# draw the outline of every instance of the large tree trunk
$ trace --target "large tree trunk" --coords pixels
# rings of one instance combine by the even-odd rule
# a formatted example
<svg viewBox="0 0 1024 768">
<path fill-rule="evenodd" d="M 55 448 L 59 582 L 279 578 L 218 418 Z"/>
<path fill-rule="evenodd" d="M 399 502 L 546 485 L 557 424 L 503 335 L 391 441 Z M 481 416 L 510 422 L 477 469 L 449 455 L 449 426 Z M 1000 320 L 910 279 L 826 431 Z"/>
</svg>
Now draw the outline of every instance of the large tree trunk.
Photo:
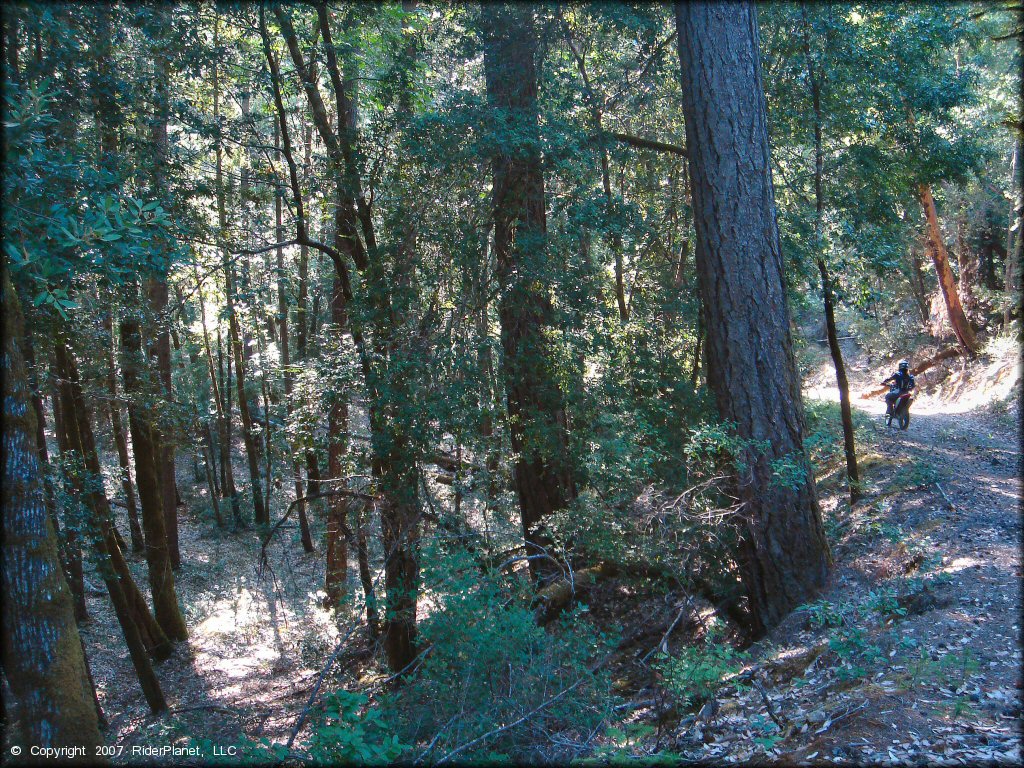
<svg viewBox="0 0 1024 768">
<path fill-rule="evenodd" d="M 57 537 L 59 551 L 60 549 L 60 531 L 55 493 L 50 473 L 51 469 L 50 460 L 45 431 L 45 413 L 40 374 L 36 364 L 33 340 L 27 330 L 19 343 L 23 343 L 25 360 L 36 424 L 36 441 L 40 470 L 44 485 L 44 496 L 48 515 Z"/>
<path fill-rule="evenodd" d="M 138 319 L 129 314 L 121 322 L 122 369 L 126 392 L 131 398 L 128 409 L 130 432 L 134 451 L 137 487 L 142 513 L 142 522 L 145 534 L 145 550 L 156 618 L 164 632 L 175 641 L 187 639 L 187 630 L 178 605 L 166 533 L 161 480 L 161 459 L 152 415 L 140 400 L 149 398 L 146 393 L 154 389 L 143 384 L 143 353 Z"/>
<path fill-rule="evenodd" d="M 180 565 L 180 550 L 178 540 L 177 492 L 172 428 L 168 422 L 158 427 L 154 421 L 154 436 L 168 552 L 172 568 L 177 569 Z M 169 320 L 165 315 L 168 299 L 167 274 L 148 281 L 147 290 L 154 316 L 153 343 L 150 350 L 159 382 L 161 398 L 168 404 L 172 402 L 171 358 L 170 339 L 167 324 Z"/>
<path fill-rule="evenodd" d="M 19 742 L 27 752 L 29 747 L 56 748 L 84 747 L 91 757 L 103 742 L 81 640 L 76 626 L 71 596 L 59 560 L 56 537 L 46 510 L 44 490 L 37 451 L 35 414 L 32 407 L 23 356 L 24 330 L 20 307 L 5 267 L 0 265 L 3 321 L 2 347 L 3 415 L 2 456 L 4 498 L 2 520 L 2 604 L 3 630 L 0 634 L 3 670 L 18 708 Z"/>
<path fill-rule="evenodd" d="M 552 275 L 547 253 L 544 184 L 539 147 L 536 56 L 537 42 L 532 9 L 525 5 L 490 3 L 483 5 L 481 18 L 484 36 L 484 60 L 488 102 L 508 138 L 492 161 L 496 275 L 503 289 L 499 308 L 504 372 L 512 449 L 515 454 L 515 478 L 525 541 L 531 555 L 550 550 L 550 538 L 544 531 L 543 520 L 556 510 L 564 508 L 575 496 L 573 470 L 569 452 L 563 396 L 553 372 L 545 331 L 554 322 L 551 298 L 543 287 Z M 550 560 L 530 560 L 531 571 L 535 577 L 551 571 Z"/>
<path fill-rule="evenodd" d="M 826 582 L 830 559 L 819 511 L 813 477 L 802 443 L 803 420 L 799 378 L 793 355 L 770 164 L 765 107 L 760 70 L 756 10 L 751 2 L 735 3 L 677 3 L 675 7 L 697 244 L 696 263 L 705 313 L 707 378 L 723 420 L 734 423 L 741 438 L 766 446 L 747 448 L 744 458 L 747 469 L 736 485 L 743 507 L 739 565 L 749 604 L 749 632 L 757 637 L 779 622 L 791 609 L 811 598 Z M 800 471 L 793 485 L 776 482 L 772 465 L 780 459 L 796 464 Z"/>
<path fill-rule="evenodd" d="M 918 184 L 918 195 L 926 221 L 927 247 L 934 266 L 951 325 L 957 338 L 966 351 L 973 356 L 978 351 L 978 343 L 973 329 L 962 307 L 955 279 L 951 269 L 947 250 L 943 241 L 934 201 L 929 184 Z"/>
</svg>

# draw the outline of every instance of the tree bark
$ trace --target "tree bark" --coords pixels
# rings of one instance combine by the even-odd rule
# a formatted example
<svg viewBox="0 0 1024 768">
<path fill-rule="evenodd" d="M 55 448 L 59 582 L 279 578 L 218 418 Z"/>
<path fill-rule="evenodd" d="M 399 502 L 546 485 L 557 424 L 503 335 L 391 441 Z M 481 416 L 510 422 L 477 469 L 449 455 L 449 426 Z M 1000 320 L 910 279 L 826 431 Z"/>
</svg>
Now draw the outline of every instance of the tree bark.
<svg viewBox="0 0 1024 768">
<path fill-rule="evenodd" d="M 204 339 L 213 392 L 216 404 L 218 428 L 218 441 L 220 454 L 221 489 L 223 499 L 229 500 L 233 519 L 237 528 L 246 527 L 241 514 L 239 495 L 236 489 L 231 458 L 232 431 L 230 397 L 230 358 L 228 363 L 227 382 L 225 386 L 221 334 L 218 326 L 217 335 L 218 363 L 215 370 L 207 326 L 205 308 L 202 298 L 202 282 L 196 269 L 196 279 L 200 297 L 200 308 L 203 326 Z M 227 222 L 225 193 L 223 181 L 223 154 L 222 145 L 218 134 L 216 154 L 216 189 L 218 222 L 220 239 L 226 237 Z M 214 61 L 212 75 L 214 118 L 219 130 L 220 104 L 219 63 Z M 215 12 L 214 25 L 214 48 L 219 44 L 219 13 Z"/>
<path fill-rule="evenodd" d="M 486 86 L 490 109 L 510 137 L 492 159 L 496 275 L 503 289 L 499 309 L 507 403 L 512 448 L 515 455 L 515 477 L 524 537 L 531 554 L 551 549 L 550 537 L 544 531 L 544 518 L 567 505 L 575 496 L 575 484 L 569 451 L 563 395 L 551 369 L 551 355 L 544 331 L 553 324 L 553 305 L 544 285 L 550 278 L 552 267 L 548 259 L 544 183 L 539 150 L 537 52 L 537 42 L 532 8 L 514 4 L 487 3 L 481 12 Z M 531 573 L 537 578 L 551 571 L 550 560 L 530 560 Z"/>
<path fill-rule="evenodd" d="M 265 18 L 265 11 L 260 7 L 260 28 L 265 54 L 270 70 L 277 116 L 275 127 L 275 146 L 281 150 L 288 164 L 290 185 L 295 203 L 300 241 L 306 241 L 305 222 L 297 169 L 294 158 L 286 112 L 281 93 L 278 63 L 271 48 Z M 292 422 L 292 399 L 293 383 L 290 359 L 288 324 L 288 309 L 285 288 L 283 249 L 279 246 L 276 250 L 278 277 L 278 321 L 280 328 L 281 365 L 284 371 L 284 387 L 287 421 Z M 314 552 L 304 501 L 298 501 L 298 512 L 302 544 L 306 552 Z M 293 481 L 297 500 L 304 496 L 296 446 L 289 446 L 289 459 L 292 465 Z M 277 241 L 282 242 L 284 238 L 282 211 L 282 192 L 275 195 L 275 220 Z"/>
<path fill-rule="evenodd" d="M 91 513 L 91 533 L 102 562 L 100 571 L 120 624 L 138 680 L 153 713 L 166 709 L 166 703 L 148 656 L 161 660 L 169 656 L 173 649 L 170 641 L 150 611 L 129 570 L 122 553 L 107 498 L 95 481 L 85 482 L 82 476 L 75 477 L 76 490 Z M 92 430 L 89 410 L 83 395 L 75 361 L 65 339 L 60 337 L 56 346 L 58 365 L 64 373 L 61 386 L 62 407 L 65 417 L 66 441 L 83 460 L 85 473 L 92 478 L 101 477 L 101 471 Z"/>
<path fill-rule="evenodd" d="M 802 443 L 803 419 L 799 377 L 794 360 L 771 173 L 764 97 L 761 80 L 756 10 L 751 2 L 733 3 L 677 3 L 675 8 L 696 234 L 696 264 L 705 313 L 707 377 L 723 419 L 734 424 L 740 437 L 750 442 L 743 454 L 745 472 L 735 480 L 744 509 L 738 559 L 749 608 L 749 632 L 756 637 L 780 622 L 792 608 L 812 598 L 825 583 L 830 562 L 812 474 Z M 792 484 L 775 482 L 773 464 L 782 459 L 800 469 Z"/>
<path fill-rule="evenodd" d="M 155 11 L 156 31 L 153 37 L 154 93 L 154 118 L 151 123 L 151 137 L 154 153 L 152 160 L 151 194 L 169 207 L 169 193 L 166 175 L 169 148 L 168 127 L 170 110 L 168 46 L 169 42 L 168 16 L 165 8 L 158 7 Z M 180 550 L 178 538 L 177 495 L 175 472 L 174 441 L 169 421 L 161 426 L 155 420 L 152 424 L 158 468 L 168 554 L 172 568 L 177 569 L 180 565 Z M 155 326 L 150 354 L 154 359 L 164 401 L 173 403 L 169 319 L 165 314 L 168 300 L 168 266 L 162 266 L 148 281 L 148 297 L 152 307 Z M 169 243 L 162 243 L 165 257 L 170 255 Z"/>
<path fill-rule="evenodd" d="M 57 538 L 58 551 L 64 563 L 60 542 L 60 531 L 55 493 L 52 481 L 50 460 L 45 431 L 45 411 L 39 370 L 36 363 L 32 335 L 26 331 L 20 341 L 23 345 L 29 385 L 36 424 L 36 441 L 40 470 L 44 485 L 44 496 L 47 512 Z"/>
<path fill-rule="evenodd" d="M 60 565 L 56 537 L 48 515 L 36 444 L 36 426 L 23 358 L 24 330 L 20 307 L 5 266 L 0 266 L 3 315 L 2 353 L 3 407 L 2 461 L 4 487 L 2 557 L 3 630 L 0 634 L 4 674 L 19 708 L 19 742 L 27 752 L 30 746 L 61 748 L 84 746 L 88 755 L 95 755 L 96 747 L 103 744 L 82 644 L 76 624 L 71 596 Z"/>
<path fill-rule="evenodd" d="M 835 371 L 839 393 L 841 418 L 851 507 L 860 497 L 860 484 L 856 456 L 854 430 L 848 381 L 836 327 L 834 308 L 834 294 L 824 254 L 823 222 L 824 218 L 824 180 L 823 117 L 821 105 L 821 83 L 811 55 L 809 29 L 806 14 L 806 7 L 802 5 L 804 42 L 804 49 L 814 117 L 814 151 L 815 171 L 814 178 L 816 215 L 815 220 L 815 241 L 818 254 L 817 261 L 822 283 L 822 294 L 826 323 L 826 333 Z"/>
<path fill-rule="evenodd" d="M 968 354 L 973 357 L 977 353 L 979 346 L 973 329 L 963 310 L 954 276 L 950 267 L 948 253 L 943 241 L 934 201 L 929 184 L 921 183 L 918 187 L 918 196 L 925 217 L 927 237 L 927 247 L 934 266 L 951 325 L 958 340 Z"/>
<path fill-rule="evenodd" d="M 103 329 L 108 336 L 107 351 L 107 386 L 109 397 L 109 410 L 113 435 L 117 453 L 122 486 L 129 523 L 132 551 L 136 553 L 144 552 L 144 541 L 131 474 L 127 438 L 122 417 L 120 399 L 118 394 L 115 349 L 111 312 L 107 311 L 103 316 Z"/>
<path fill-rule="evenodd" d="M 138 319 L 128 314 L 121 322 L 122 369 L 126 391 L 131 397 L 128 408 L 130 433 L 134 450 L 137 487 L 142 511 L 142 522 L 145 534 L 145 551 L 156 619 L 165 633 L 173 640 L 187 639 L 187 630 L 178 605 L 166 534 L 160 466 L 161 460 L 151 415 L 139 399 L 146 398 L 142 365 L 144 360 Z"/>
<path fill-rule="evenodd" d="M 347 547 L 343 534 L 344 522 L 347 514 L 348 500 L 344 495 L 336 495 L 327 499 L 326 562 L 325 585 L 327 608 L 336 609 L 345 596 L 348 561 Z M 347 393 L 340 391 L 331 392 L 328 414 L 328 477 L 337 484 L 343 476 L 344 469 L 343 462 L 349 445 L 345 435 L 349 421 Z M 331 305 L 331 318 L 339 336 L 347 321 L 344 298 L 339 280 L 335 277 Z"/>
</svg>

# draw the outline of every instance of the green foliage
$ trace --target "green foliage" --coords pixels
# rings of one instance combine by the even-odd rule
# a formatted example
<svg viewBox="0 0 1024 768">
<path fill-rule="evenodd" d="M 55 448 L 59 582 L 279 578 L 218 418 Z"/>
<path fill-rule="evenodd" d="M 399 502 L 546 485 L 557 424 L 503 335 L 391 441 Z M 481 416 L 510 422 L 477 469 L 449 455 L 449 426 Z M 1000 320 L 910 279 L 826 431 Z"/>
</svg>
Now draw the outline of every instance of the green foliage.
<svg viewBox="0 0 1024 768">
<path fill-rule="evenodd" d="M 317 764 L 388 764 L 394 762 L 406 748 L 382 723 L 379 710 L 368 705 L 366 695 L 338 689 L 324 697 L 312 719 L 312 732 L 308 738 L 289 749 L 284 744 L 272 741 L 266 737 L 253 739 L 243 735 L 230 745 L 204 738 L 190 740 L 192 745 L 199 747 L 205 762 L 215 765 L 236 765 L 240 763 L 258 763 L 299 758 Z"/>
<path fill-rule="evenodd" d="M 822 472 L 832 468 L 844 458 L 842 421 L 839 403 L 825 400 L 804 399 L 804 409 L 806 428 L 804 439 L 804 446 L 817 472 Z M 869 417 L 859 410 L 852 410 L 852 416 L 854 425 L 855 443 L 861 451 L 873 442 L 873 433 L 869 428 L 871 422 Z"/>
<path fill-rule="evenodd" d="M 696 708 L 712 697 L 721 686 L 724 678 L 739 671 L 748 656 L 746 652 L 736 650 L 725 638 L 721 629 L 713 624 L 701 645 L 683 647 L 674 656 L 661 655 L 656 667 L 661 675 L 664 687 L 670 692 L 687 708 Z"/>
<path fill-rule="evenodd" d="M 588 622 L 585 606 L 562 616 L 553 627 L 541 628 L 537 623 L 527 585 L 505 582 L 497 577 L 482 579 L 462 551 L 443 556 L 434 551 L 425 561 L 425 582 L 444 588 L 432 590 L 432 610 L 419 623 L 423 656 L 414 673 L 400 689 L 381 698 L 385 722 L 405 743 L 434 743 L 431 760 L 510 723 L 545 705 L 519 727 L 490 737 L 458 755 L 460 760 L 490 760 L 501 754 L 512 760 L 529 758 L 535 742 L 549 732 L 585 732 L 595 729 L 607 718 L 615 701 L 606 675 L 589 668 L 606 653 L 613 640 Z"/>
<path fill-rule="evenodd" d="M 840 607 L 822 598 L 807 606 L 806 607 L 809 625 L 813 628 L 825 628 L 842 626 L 844 622 L 844 614 Z"/>
<path fill-rule="evenodd" d="M 942 473 L 935 467 L 933 463 L 920 457 L 914 457 L 900 466 L 893 480 L 893 489 L 898 490 L 912 490 L 928 486 L 943 479 Z"/>
</svg>

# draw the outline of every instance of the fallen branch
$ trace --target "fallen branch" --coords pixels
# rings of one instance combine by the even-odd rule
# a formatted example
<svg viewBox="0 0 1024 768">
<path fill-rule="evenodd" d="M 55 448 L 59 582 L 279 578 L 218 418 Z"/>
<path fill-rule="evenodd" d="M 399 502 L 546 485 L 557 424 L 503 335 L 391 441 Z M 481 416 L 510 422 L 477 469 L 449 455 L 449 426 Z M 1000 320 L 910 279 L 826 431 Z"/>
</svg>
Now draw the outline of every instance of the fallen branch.
<svg viewBox="0 0 1024 768">
<path fill-rule="evenodd" d="M 951 511 L 959 511 L 957 507 L 951 500 L 939 483 L 936 481 L 934 484 L 943 498 L 945 500 Z"/>
<path fill-rule="evenodd" d="M 759 694 L 764 702 L 769 715 L 775 724 L 779 727 L 780 731 L 785 731 L 785 726 L 783 721 L 776 714 L 775 709 L 761 683 L 754 674 L 751 678 L 751 684 Z"/>
<path fill-rule="evenodd" d="M 185 712 L 205 710 L 224 713 L 240 717 L 245 716 L 241 711 L 221 705 L 210 704 L 208 705 L 200 705 L 185 707 L 176 707 L 168 710 L 167 714 L 177 714 Z"/>
<path fill-rule="evenodd" d="M 650 656 L 656 651 L 660 649 L 667 653 L 666 642 L 682 618 L 685 612 L 689 611 L 693 612 L 693 604 L 690 596 L 686 593 L 686 602 L 682 607 L 657 644 L 650 649 L 641 659 L 641 663 L 645 663 Z"/>
<path fill-rule="evenodd" d="M 688 157 L 688 151 L 685 147 L 673 144 L 620 132 L 608 131 L 606 135 L 618 141 L 635 147 L 673 154 L 684 157 Z"/>
<path fill-rule="evenodd" d="M 574 575 L 570 574 L 569 578 L 564 577 L 540 590 L 535 598 L 538 604 L 538 624 L 546 624 L 555 618 L 562 610 L 568 606 L 577 593 L 600 579 L 614 575 L 618 572 L 618 568 L 610 562 L 603 562 L 596 566 L 579 570 Z"/>
<path fill-rule="evenodd" d="M 911 374 L 917 376 L 939 363 L 943 361 L 963 354 L 963 349 L 959 346 L 950 347 L 925 360 L 911 370 Z M 862 393 L 861 397 L 865 399 L 875 397 L 884 393 L 888 390 L 888 386 L 882 386 Z"/>
</svg>

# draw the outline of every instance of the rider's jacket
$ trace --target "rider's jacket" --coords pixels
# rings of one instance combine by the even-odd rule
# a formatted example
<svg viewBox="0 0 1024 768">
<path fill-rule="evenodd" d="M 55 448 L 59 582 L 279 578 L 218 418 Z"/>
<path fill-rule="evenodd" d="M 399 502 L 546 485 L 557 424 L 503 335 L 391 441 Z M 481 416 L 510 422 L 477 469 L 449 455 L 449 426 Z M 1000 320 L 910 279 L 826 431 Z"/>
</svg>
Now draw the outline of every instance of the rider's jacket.
<svg viewBox="0 0 1024 768">
<path fill-rule="evenodd" d="M 894 375 L 885 380 L 883 383 L 895 382 L 899 387 L 899 392 L 902 393 L 912 390 L 915 385 L 915 378 L 909 372 L 905 373 L 897 371 Z"/>
</svg>

